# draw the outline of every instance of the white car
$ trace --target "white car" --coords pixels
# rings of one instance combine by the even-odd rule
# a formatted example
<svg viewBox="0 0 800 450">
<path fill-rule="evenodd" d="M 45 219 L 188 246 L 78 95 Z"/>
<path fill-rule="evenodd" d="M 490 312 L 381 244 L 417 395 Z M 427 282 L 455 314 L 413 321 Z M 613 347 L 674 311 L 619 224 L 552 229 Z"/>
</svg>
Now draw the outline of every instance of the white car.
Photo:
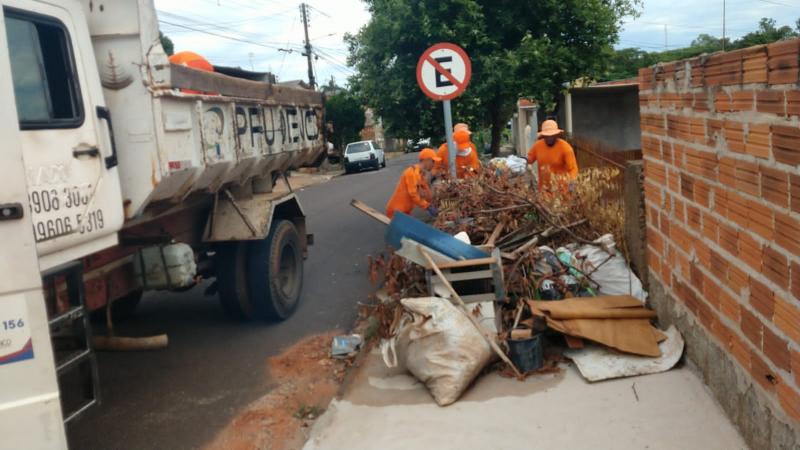
<svg viewBox="0 0 800 450">
<path fill-rule="evenodd" d="M 373 141 L 359 141 L 347 145 L 344 152 L 344 164 L 345 172 L 349 173 L 367 168 L 379 169 L 386 166 L 384 151 Z"/>
</svg>

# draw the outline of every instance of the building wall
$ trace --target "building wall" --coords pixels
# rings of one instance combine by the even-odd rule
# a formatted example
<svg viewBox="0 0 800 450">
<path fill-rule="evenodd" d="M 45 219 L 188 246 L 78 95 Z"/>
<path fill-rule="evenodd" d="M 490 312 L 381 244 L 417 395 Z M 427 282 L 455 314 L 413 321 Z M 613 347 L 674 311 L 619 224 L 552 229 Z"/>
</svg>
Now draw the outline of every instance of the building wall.
<svg viewBox="0 0 800 450">
<path fill-rule="evenodd" d="M 659 320 L 677 324 L 687 338 L 687 356 L 701 371 L 712 391 L 754 448 L 797 448 L 800 444 L 800 104 L 799 71 L 800 39 L 724 53 L 717 53 L 640 70 L 641 143 L 644 156 L 649 278 L 653 305 L 659 312 Z"/>
<path fill-rule="evenodd" d="M 633 86 L 617 86 L 578 88 L 571 90 L 572 112 L 572 130 L 573 136 L 597 141 L 608 147 L 622 151 L 629 150 L 637 150 L 641 148 L 639 128 L 640 119 L 637 87 Z"/>
</svg>

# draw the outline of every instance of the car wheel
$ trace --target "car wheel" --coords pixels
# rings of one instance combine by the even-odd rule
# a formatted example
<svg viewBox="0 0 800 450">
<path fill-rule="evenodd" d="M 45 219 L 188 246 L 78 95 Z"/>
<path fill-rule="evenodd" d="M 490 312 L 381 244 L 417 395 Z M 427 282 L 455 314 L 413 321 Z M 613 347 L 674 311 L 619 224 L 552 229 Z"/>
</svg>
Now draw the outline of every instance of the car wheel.
<svg viewBox="0 0 800 450">
<path fill-rule="evenodd" d="M 303 278 L 303 258 L 299 235 L 293 223 L 287 220 L 273 222 L 267 239 L 256 241 L 248 241 L 248 265 L 247 269 L 248 289 L 256 316 L 265 320 L 281 321 L 290 317 L 296 309 L 299 303 Z"/>
</svg>

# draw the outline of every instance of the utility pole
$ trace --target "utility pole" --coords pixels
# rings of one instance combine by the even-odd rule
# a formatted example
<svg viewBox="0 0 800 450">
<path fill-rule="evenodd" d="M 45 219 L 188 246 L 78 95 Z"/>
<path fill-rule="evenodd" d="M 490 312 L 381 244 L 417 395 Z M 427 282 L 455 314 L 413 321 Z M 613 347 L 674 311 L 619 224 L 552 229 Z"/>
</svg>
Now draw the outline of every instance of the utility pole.
<svg viewBox="0 0 800 450">
<path fill-rule="evenodd" d="M 723 7 L 722 28 L 722 50 L 725 51 L 726 29 L 726 0 L 723 0 Z"/>
<path fill-rule="evenodd" d="M 301 3 L 300 8 L 301 8 L 305 37 L 305 41 L 304 45 L 305 51 L 304 56 L 308 57 L 307 58 L 309 83 L 311 87 L 311 89 L 315 89 L 316 84 L 314 74 L 313 75 L 312 56 L 311 45 L 309 40 L 308 27 L 308 18 L 307 3 Z"/>
<path fill-rule="evenodd" d="M 664 50 L 667 51 L 668 49 L 668 37 L 667 24 L 664 24 Z"/>
</svg>

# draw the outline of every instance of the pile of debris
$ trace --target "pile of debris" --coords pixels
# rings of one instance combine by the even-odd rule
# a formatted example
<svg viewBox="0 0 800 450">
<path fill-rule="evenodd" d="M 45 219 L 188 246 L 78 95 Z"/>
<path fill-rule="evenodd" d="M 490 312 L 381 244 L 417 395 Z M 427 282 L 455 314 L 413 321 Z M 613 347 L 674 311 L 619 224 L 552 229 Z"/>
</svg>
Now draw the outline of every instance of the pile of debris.
<svg viewBox="0 0 800 450">
<path fill-rule="evenodd" d="M 672 329 L 665 334 L 652 326 L 655 313 L 644 306 L 646 293 L 614 240 L 621 238 L 624 221 L 621 197 L 609 194 L 618 187 L 613 178 L 619 175 L 616 168 L 591 168 L 581 171 L 578 180 L 567 185 L 555 180 L 550 189 L 539 190 L 530 174 L 516 175 L 510 170 L 486 171 L 468 180 L 446 180 L 433 187 L 439 213 L 431 227 L 400 213 L 390 222 L 369 214 L 388 224 L 387 239 L 391 252 L 370 258 L 371 280 L 381 285 L 380 300 L 363 308 L 366 314 L 377 318 L 385 362 L 390 365 L 403 362 L 410 372 L 426 384 L 440 405 L 452 403 L 493 358 L 497 356 L 520 378 L 543 367 L 545 342 L 558 338 L 587 379 L 594 380 L 664 370 L 675 364 L 684 344 Z M 625 367 L 619 370 L 600 364 L 605 372 L 597 372 L 597 357 Z"/>
</svg>

